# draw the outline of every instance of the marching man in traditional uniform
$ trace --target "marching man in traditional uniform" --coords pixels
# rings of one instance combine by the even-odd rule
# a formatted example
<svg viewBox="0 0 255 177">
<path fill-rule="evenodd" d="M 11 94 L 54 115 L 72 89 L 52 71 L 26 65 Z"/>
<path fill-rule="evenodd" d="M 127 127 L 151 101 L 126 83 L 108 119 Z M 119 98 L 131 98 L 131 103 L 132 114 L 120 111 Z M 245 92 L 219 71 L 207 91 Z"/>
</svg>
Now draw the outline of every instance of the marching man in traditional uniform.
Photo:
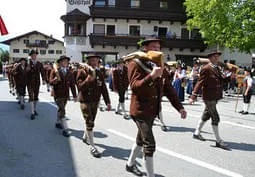
<svg viewBox="0 0 255 177">
<path fill-rule="evenodd" d="M 79 94 L 80 107 L 85 121 L 85 126 L 83 138 L 83 142 L 90 145 L 90 151 L 93 156 L 97 158 L 101 157 L 100 153 L 97 149 L 94 144 L 94 139 L 93 141 L 94 136 L 93 129 L 98 107 L 101 94 L 102 94 L 108 111 L 112 109 L 111 108 L 110 100 L 107 88 L 105 84 L 103 75 L 102 74 L 99 70 L 99 62 L 100 56 L 93 54 L 89 54 L 86 58 L 88 63 L 83 65 L 84 69 L 80 69 L 77 75 L 77 82 Z"/>
<path fill-rule="evenodd" d="M 253 83 L 251 69 L 249 68 L 245 68 L 245 73 L 243 92 L 243 107 L 242 111 L 238 112 L 244 115 L 249 114 L 248 112 L 250 105 L 251 98 L 252 94 L 252 81 Z"/>
<path fill-rule="evenodd" d="M 115 113 L 120 115 L 122 110 L 123 114 L 123 117 L 126 119 L 128 119 L 128 116 L 125 109 L 125 93 L 128 88 L 129 83 L 128 80 L 128 73 L 127 68 L 124 64 L 123 60 L 119 60 L 117 66 L 112 72 L 113 85 L 113 89 L 117 94 L 118 92 L 119 98 L 119 102 L 116 108 Z M 121 108 L 121 112 L 120 109 L 120 107 Z"/>
<path fill-rule="evenodd" d="M 75 80 L 72 72 L 69 68 L 69 64 L 70 58 L 66 56 L 62 56 L 57 60 L 58 66 L 58 68 L 54 68 L 51 72 L 49 81 L 52 86 L 53 84 L 52 96 L 54 96 L 55 103 L 56 103 L 58 107 L 57 118 L 55 125 L 55 127 L 59 129 L 63 129 L 63 133 L 62 131 L 63 136 L 68 137 L 69 137 L 69 134 L 67 128 L 65 117 L 65 109 L 67 102 L 70 98 L 69 94 L 69 90 L 70 88 L 75 102 L 77 101 L 77 95 L 75 85 Z"/>
<path fill-rule="evenodd" d="M 132 90 L 130 109 L 130 115 L 133 120 L 137 125 L 138 131 L 136 138 L 136 142 L 133 146 L 129 157 L 126 166 L 126 170 L 138 176 L 143 176 L 143 174 L 137 167 L 135 163 L 135 159 L 136 159 L 143 147 L 144 160 L 146 172 L 148 177 L 154 177 L 153 155 L 155 151 L 156 145 L 152 130 L 154 120 L 158 115 L 160 109 L 161 103 L 161 98 L 164 93 L 162 92 L 168 92 L 167 87 L 164 91 L 162 77 L 164 64 L 162 52 L 157 51 L 160 47 L 160 39 L 147 39 L 142 42 L 146 53 L 140 51 L 130 54 L 123 59 L 128 62 L 128 76 L 131 90 Z M 186 112 L 183 108 L 179 110 L 182 118 L 186 118 Z M 154 51 L 148 51 L 149 48 Z"/>
<path fill-rule="evenodd" d="M 20 62 L 13 68 L 13 74 L 15 77 L 16 88 L 19 100 L 21 110 L 22 109 L 24 109 L 24 96 L 25 98 L 27 80 L 26 75 L 26 67 L 27 65 L 26 58 L 22 58 L 18 61 Z"/>
<path fill-rule="evenodd" d="M 39 61 L 37 60 L 37 56 L 38 52 L 34 50 L 30 50 L 32 51 L 29 53 L 30 58 L 31 57 L 28 61 L 28 64 L 26 68 L 27 74 L 27 85 L 29 96 L 29 101 L 31 104 L 31 120 L 34 120 L 36 115 L 38 115 L 38 113 L 36 111 L 36 106 L 39 99 L 38 99 L 40 87 L 40 74 L 41 76 L 43 81 L 43 85 L 45 85 L 45 78 L 43 64 Z"/>
<path fill-rule="evenodd" d="M 210 62 L 201 69 L 199 79 L 193 91 L 193 93 L 189 100 L 190 103 L 192 103 L 197 99 L 195 98 L 199 95 L 199 91 L 202 87 L 202 95 L 205 105 L 205 107 L 201 120 L 199 120 L 197 127 L 193 135 L 193 138 L 203 141 L 206 141 L 206 139 L 202 137 L 201 132 L 202 127 L 204 126 L 205 122 L 211 118 L 212 129 L 213 129 L 216 140 L 216 147 L 219 147 L 224 149 L 228 149 L 227 144 L 225 144 L 221 138 L 220 138 L 218 126 L 220 121 L 220 117 L 217 110 L 216 105 L 219 100 L 222 99 L 223 89 L 223 76 L 219 68 L 218 64 L 220 60 L 220 58 L 221 52 L 216 51 L 212 51 L 212 52 L 208 54 L 208 57 Z"/>
</svg>

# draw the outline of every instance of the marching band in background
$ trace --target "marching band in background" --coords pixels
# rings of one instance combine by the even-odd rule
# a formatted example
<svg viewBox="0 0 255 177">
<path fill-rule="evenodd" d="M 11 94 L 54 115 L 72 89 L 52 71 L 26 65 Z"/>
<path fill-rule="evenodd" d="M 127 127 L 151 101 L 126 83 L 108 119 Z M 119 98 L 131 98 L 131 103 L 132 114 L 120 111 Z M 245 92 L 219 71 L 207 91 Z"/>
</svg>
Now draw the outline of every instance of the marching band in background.
<svg viewBox="0 0 255 177">
<path fill-rule="evenodd" d="M 42 79 L 43 85 L 47 84 L 47 91 L 51 93 L 58 108 L 56 116 L 55 128 L 62 130 L 62 136 L 69 137 L 65 116 L 65 107 L 70 98 L 69 92 L 72 91 L 73 101 L 80 101 L 80 109 L 84 119 L 84 133 L 82 138 L 83 142 L 89 145 L 91 155 L 97 158 L 101 157 L 101 153 L 97 149 L 94 143 L 94 135 L 93 131 L 97 114 L 98 106 L 102 112 L 104 109 L 100 99 L 102 95 L 107 111 L 111 111 L 111 103 L 107 87 L 105 81 L 108 76 L 109 90 L 117 93 L 119 98 L 115 111 L 116 114 L 122 114 L 125 119 L 131 118 L 137 126 L 137 132 L 136 141 L 133 146 L 126 164 L 126 170 L 138 176 L 144 175 L 135 164 L 135 160 L 139 153 L 143 150 L 145 168 L 148 177 L 154 177 L 153 162 L 153 156 L 156 146 L 152 130 L 154 119 L 158 117 L 163 131 L 169 131 L 163 120 L 161 100 L 164 95 L 180 114 L 182 118 L 186 118 L 187 114 L 182 104 L 185 100 L 185 90 L 189 97 L 188 102 L 191 104 L 195 102 L 198 96 L 202 96 L 205 106 L 203 114 L 197 125 L 193 138 L 203 141 L 207 140 L 201 136 L 201 130 L 207 120 L 211 119 L 212 123 L 212 127 L 216 140 L 216 147 L 228 150 L 228 146 L 220 137 L 218 128 L 220 117 L 216 107 L 217 102 L 223 98 L 223 89 L 226 97 L 243 90 L 243 108 L 239 113 L 244 115 L 248 113 L 252 92 L 252 70 L 248 68 L 245 69 L 245 78 L 237 78 L 237 67 L 228 68 L 220 67 L 219 60 L 221 53 L 218 51 L 214 51 L 208 54 L 208 59 L 193 58 L 193 66 L 186 66 L 185 63 L 179 61 L 172 65 L 172 62 L 164 63 L 163 53 L 160 52 L 160 39 L 145 39 L 141 44 L 143 51 L 135 52 L 121 58 L 109 68 L 105 69 L 100 56 L 95 53 L 88 54 L 86 58 L 86 63 L 71 63 L 69 56 L 61 56 L 54 64 L 49 62 L 43 65 L 37 58 L 38 51 L 34 50 L 30 51 L 28 59 L 22 58 L 16 63 L 5 66 L 5 71 L 8 77 L 9 83 L 9 91 L 13 96 L 17 95 L 17 99 L 21 109 L 25 109 L 25 102 L 26 88 L 28 92 L 29 101 L 31 105 L 31 114 L 30 119 L 34 120 L 38 114 L 36 110 L 37 103 L 39 99 L 39 91 Z M 129 85 L 131 90 L 131 100 L 129 114 L 125 111 L 125 100 Z"/>
</svg>

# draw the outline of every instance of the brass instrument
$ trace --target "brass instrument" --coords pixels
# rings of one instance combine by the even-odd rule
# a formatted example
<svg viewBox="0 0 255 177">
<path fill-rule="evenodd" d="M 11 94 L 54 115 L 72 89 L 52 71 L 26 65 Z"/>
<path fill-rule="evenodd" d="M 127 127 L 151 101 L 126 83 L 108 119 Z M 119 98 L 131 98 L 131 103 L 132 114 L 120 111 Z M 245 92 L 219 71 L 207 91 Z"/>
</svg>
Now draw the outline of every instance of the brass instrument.
<svg viewBox="0 0 255 177">
<path fill-rule="evenodd" d="M 55 71 L 57 79 L 57 81 L 61 81 L 61 80 L 58 69 L 58 66 L 55 62 L 53 65 L 53 70 Z"/>
<path fill-rule="evenodd" d="M 86 63 L 79 63 L 79 66 L 84 69 L 84 70 L 90 74 L 92 74 L 93 77 L 97 76 L 96 75 L 96 70 L 92 67 Z"/>
<path fill-rule="evenodd" d="M 154 63 L 158 66 L 162 68 L 164 68 L 164 57 L 162 52 L 156 51 L 148 51 L 147 53 L 140 51 L 136 52 L 135 52 L 128 55 L 127 56 L 123 56 L 121 59 L 125 61 L 126 62 L 127 62 L 133 59 L 137 58 L 142 60 L 146 60 L 150 61 Z"/>
</svg>

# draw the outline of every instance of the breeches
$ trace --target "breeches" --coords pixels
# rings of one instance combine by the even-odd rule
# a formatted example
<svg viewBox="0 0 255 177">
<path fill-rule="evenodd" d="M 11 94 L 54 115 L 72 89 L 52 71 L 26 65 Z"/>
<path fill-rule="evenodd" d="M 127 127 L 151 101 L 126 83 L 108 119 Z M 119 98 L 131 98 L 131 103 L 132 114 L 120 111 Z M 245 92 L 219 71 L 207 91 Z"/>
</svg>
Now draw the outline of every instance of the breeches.
<svg viewBox="0 0 255 177">
<path fill-rule="evenodd" d="M 63 119 L 65 116 L 65 109 L 67 102 L 67 98 L 54 98 L 55 102 L 56 103 L 58 107 L 58 111 L 57 116 L 58 118 Z"/>
<path fill-rule="evenodd" d="M 80 103 L 80 106 L 83 116 L 84 119 L 86 124 L 86 130 L 88 131 L 92 131 L 94 127 L 94 122 L 96 117 L 98 106 L 98 102 L 95 102 L 91 103 Z"/>
<path fill-rule="evenodd" d="M 138 131 L 136 139 L 136 144 L 139 146 L 143 146 L 143 152 L 145 156 L 147 156 L 152 157 L 156 147 L 154 136 L 152 130 L 153 123 L 154 119 L 144 119 L 135 117 L 135 119 L 133 116 L 133 119 L 137 125 Z"/>
<path fill-rule="evenodd" d="M 39 93 L 40 85 L 32 85 L 34 86 L 30 86 L 26 87 L 28 88 L 29 98 L 30 103 L 32 101 L 38 101 L 38 97 Z"/>
<path fill-rule="evenodd" d="M 248 96 L 244 96 L 243 94 L 243 99 L 244 103 L 250 103 L 252 92 L 251 94 L 251 90 L 250 89 L 247 95 Z"/>
<path fill-rule="evenodd" d="M 120 103 L 124 103 L 125 97 L 125 90 L 119 90 L 118 93 L 119 97 L 119 101 Z"/>
<path fill-rule="evenodd" d="M 26 90 L 26 86 L 18 86 L 16 87 L 18 95 L 21 96 L 25 96 Z"/>
<path fill-rule="evenodd" d="M 216 108 L 217 101 L 216 100 L 214 101 L 206 101 L 205 99 L 204 104 L 205 102 L 205 108 L 202 116 L 202 120 L 205 121 L 209 120 L 211 118 L 212 123 L 211 121 L 212 126 L 213 125 L 216 125 L 217 126 L 220 120 L 220 118 Z"/>
</svg>

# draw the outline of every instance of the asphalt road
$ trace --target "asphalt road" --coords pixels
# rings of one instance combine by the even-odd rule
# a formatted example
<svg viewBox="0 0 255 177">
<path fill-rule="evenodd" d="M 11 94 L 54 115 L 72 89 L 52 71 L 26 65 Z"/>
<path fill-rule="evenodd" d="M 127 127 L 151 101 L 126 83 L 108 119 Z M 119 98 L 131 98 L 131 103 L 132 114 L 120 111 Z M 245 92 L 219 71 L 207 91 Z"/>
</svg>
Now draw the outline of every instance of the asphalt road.
<svg viewBox="0 0 255 177">
<path fill-rule="evenodd" d="M 100 159 L 93 158 L 89 151 L 89 147 L 81 141 L 84 127 L 84 121 L 80 110 L 79 103 L 69 102 L 67 106 L 67 113 L 68 125 L 71 135 L 69 138 L 63 137 L 60 131 L 54 128 L 57 108 L 52 98 L 46 90 L 45 86 L 41 86 L 40 99 L 37 110 L 38 115 L 35 120 L 30 120 L 30 110 L 29 103 L 26 102 L 25 110 L 21 110 L 15 98 L 8 91 L 8 83 L 6 79 L 0 78 L 0 132 L 1 136 L 0 141 L 0 177 L 131 177 L 133 175 L 125 171 L 125 164 L 136 135 L 136 127 L 132 120 L 126 120 L 112 111 L 98 112 L 95 129 L 95 143 L 102 155 Z M 253 96 L 249 115 L 242 115 L 235 112 L 236 97 L 227 97 L 218 103 L 218 110 L 221 118 L 220 129 L 221 136 L 229 145 L 232 150 L 228 151 L 213 147 L 215 143 L 210 122 L 208 122 L 203 129 L 202 135 L 208 140 L 204 142 L 201 142 L 192 138 L 192 134 L 201 115 L 204 107 L 203 103 L 200 98 L 194 105 L 183 104 L 188 113 L 187 120 L 182 120 L 177 112 L 164 97 L 163 104 L 163 113 L 165 122 L 169 127 L 169 131 L 165 132 L 161 131 L 158 121 L 155 121 L 154 132 L 157 144 L 157 150 L 154 157 L 155 172 L 157 177 L 223 177 L 227 176 L 238 177 L 254 177 L 255 171 L 255 96 Z M 116 106 L 118 98 L 116 94 L 110 92 L 112 107 Z M 142 156 L 137 159 L 138 166 L 144 171 Z M 240 96 L 237 111 L 241 110 L 242 104 L 242 99 Z M 126 103 L 127 110 L 129 107 L 129 99 Z"/>
</svg>

